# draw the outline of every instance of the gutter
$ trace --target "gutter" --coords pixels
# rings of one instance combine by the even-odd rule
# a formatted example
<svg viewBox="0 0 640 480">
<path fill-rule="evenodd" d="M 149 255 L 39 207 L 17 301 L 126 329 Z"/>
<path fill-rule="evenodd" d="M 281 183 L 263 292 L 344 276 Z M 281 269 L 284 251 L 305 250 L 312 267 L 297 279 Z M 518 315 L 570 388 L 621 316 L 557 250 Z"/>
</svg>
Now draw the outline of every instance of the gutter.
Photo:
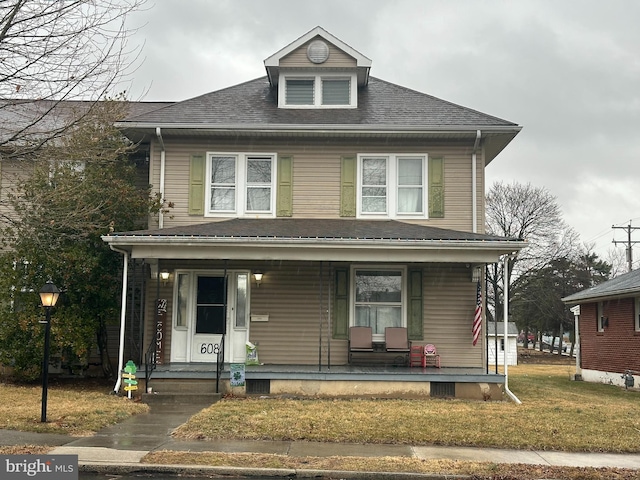
<svg viewBox="0 0 640 480">
<path fill-rule="evenodd" d="M 165 183 L 165 170 L 166 154 L 165 147 L 160 126 L 156 128 L 156 135 L 158 139 L 161 148 L 160 177 L 159 191 L 160 195 L 160 201 L 164 203 Z M 164 219 L 164 215 L 162 209 L 162 207 L 158 213 L 158 225 L 159 229 L 163 229 Z"/>
<path fill-rule="evenodd" d="M 505 349 L 503 357 L 504 357 L 504 370 L 505 382 L 504 384 L 505 392 L 515 403 L 519 405 L 522 403 L 513 392 L 510 391 L 508 385 L 508 357 L 507 353 L 508 345 L 507 339 L 508 325 L 508 289 L 509 285 L 508 268 L 509 259 L 513 257 L 514 253 L 509 255 L 505 255 L 503 260 L 504 284 L 503 288 L 504 296 L 503 323 L 504 333 L 503 331 Z M 496 361 L 497 359 L 497 350 L 496 352 Z"/>
<path fill-rule="evenodd" d="M 122 290 L 120 328 L 119 343 L 118 366 L 117 380 L 113 390 L 114 394 L 118 394 L 122 381 L 122 373 L 124 366 L 124 359 L 125 327 L 127 303 L 128 275 L 128 267 L 129 253 L 110 244 L 110 248 L 115 251 L 124 255 Z"/>
<path fill-rule="evenodd" d="M 444 126 L 428 125 L 420 125 L 412 126 L 404 125 L 382 124 L 374 127 L 366 125 L 338 124 L 334 125 L 322 124 L 283 124 L 273 125 L 268 128 L 263 124 L 209 124 L 187 123 L 168 123 L 124 122 L 115 122 L 116 128 L 127 129 L 151 129 L 157 132 L 158 129 L 181 130 L 216 131 L 235 133 L 239 131 L 248 131 L 256 133 L 314 131 L 321 133 L 333 132 L 337 131 L 347 133 L 351 132 L 358 133 L 366 132 L 387 134 L 398 133 L 428 133 L 432 132 L 443 133 L 470 133 L 475 134 L 480 127 L 484 132 L 507 133 L 516 133 L 522 130 L 521 126 L 516 124 L 479 126 L 467 125 L 448 125 Z"/>
<path fill-rule="evenodd" d="M 476 132 L 476 137 L 472 152 L 472 219 L 472 232 L 477 234 L 477 209 L 478 205 L 477 198 L 477 157 L 476 153 L 480 143 L 482 132 L 478 129 Z"/>
</svg>

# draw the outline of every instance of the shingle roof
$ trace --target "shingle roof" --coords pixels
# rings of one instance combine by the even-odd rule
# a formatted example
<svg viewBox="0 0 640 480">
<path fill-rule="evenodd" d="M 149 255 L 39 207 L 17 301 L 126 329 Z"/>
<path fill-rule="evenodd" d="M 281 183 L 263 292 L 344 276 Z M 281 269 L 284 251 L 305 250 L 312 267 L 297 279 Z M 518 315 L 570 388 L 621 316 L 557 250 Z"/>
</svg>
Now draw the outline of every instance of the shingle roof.
<svg viewBox="0 0 640 480">
<path fill-rule="evenodd" d="M 518 336 L 519 332 L 515 322 L 508 322 L 507 331 L 507 336 Z M 491 322 L 489 321 L 486 323 L 487 327 L 487 335 L 491 336 L 495 336 L 496 326 L 496 322 Z M 497 329 L 499 337 L 504 335 L 504 322 L 500 321 L 497 324 Z"/>
<path fill-rule="evenodd" d="M 145 237 L 206 237 L 244 239 L 267 239 L 370 240 L 402 240 L 415 241 L 424 240 L 489 242 L 506 242 L 525 243 L 521 240 L 490 235 L 465 232 L 407 223 L 394 220 L 328 219 L 283 218 L 269 219 L 235 219 L 185 226 L 180 226 L 162 229 L 112 233 L 112 237 L 130 236 Z"/>
<path fill-rule="evenodd" d="M 5 141 L 16 135 L 20 130 L 25 129 L 20 139 L 27 139 L 36 140 L 56 130 L 63 130 L 76 119 L 86 114 L 96 102 L 65 100 L 61 101 L 47 100 L 22 100 L 0 99 L 0 141 Z M 173 102 L 126 102 L 129 115 L 140 115 L 171 104 Z"/>
<path fill-rule="evenodd" d="M 270 88 L 267 76 L 177 103 L 142 115 L 129 117 L 119 124 L 126 127 L 128 123 L 142 124 L 183 125 L 237 126 L 242 125 L 283 125 L 378 126 L 439 128 L 444 127 L 519 127 L 514 123 L 439 99 L 435 97 L 375 78 L 371 76 L 367 87 L 360 89 L 358 95 L 358 109 L 292 109 L 278 108 L 275 89 Z"/>
<path fill-rule="evenodd" d="M 597 285 L 568 296 L 562 299 L 566 303 L 573 304 L 584 303 L 585 300 L 595 300 L 607 297 L 617 297 L 634 296 L 640 292 L 640 270 L 635 270 L 619 276 Z"/>
</svg>

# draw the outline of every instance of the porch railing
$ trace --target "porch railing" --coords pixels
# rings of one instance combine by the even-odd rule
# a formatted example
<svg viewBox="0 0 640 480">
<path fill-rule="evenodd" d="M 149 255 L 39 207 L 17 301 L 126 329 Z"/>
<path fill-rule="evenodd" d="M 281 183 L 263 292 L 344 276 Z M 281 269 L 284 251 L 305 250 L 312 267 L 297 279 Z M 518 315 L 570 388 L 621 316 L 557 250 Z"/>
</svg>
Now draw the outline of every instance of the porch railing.
<svg viewBox="0 0 640 480">
<path fill-rule="evenodd" d="M 148 389 L 150 379 L 153 371 L 157 368 L 157 344 L 155 336 L 151 342 L 145 354 L 145 389 Z"/>
<path fill-rule="evenodd" d="M 225 338 L 225 334 L 222 334 L 217 355 L 216 378 L 216 393 L 219 393 L 219 387 L 221 375 L 224 368 L 224 360 Z"/>
</svg>

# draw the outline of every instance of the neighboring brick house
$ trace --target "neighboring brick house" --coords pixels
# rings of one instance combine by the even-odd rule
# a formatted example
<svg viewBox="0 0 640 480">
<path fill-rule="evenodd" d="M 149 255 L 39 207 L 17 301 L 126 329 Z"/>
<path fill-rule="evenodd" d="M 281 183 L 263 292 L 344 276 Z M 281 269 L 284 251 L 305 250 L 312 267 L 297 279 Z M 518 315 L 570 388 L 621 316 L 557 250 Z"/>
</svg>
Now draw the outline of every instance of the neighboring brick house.
<svg viewBox="0 0 640 480">
<path fill-rule="evenodd" d="M 205 379 L 218 374 L 228 388 L 228 365 L 245 363 L 247 341 L 257 345 L 260 366 L 246 367 L 247 391 L 258 382 L 268 392 L 328 394 L 427 394 L 439 385 L 455 396 L 483 398 L 482 388 L 491 388 L 495 398 L 505 377 L 486 372 L 486 341 L 472 345 L 471 329 L 476 301 L 476 282 L 485 266 L 525 247 L 524 240 L 485 235 L 484 169 L 522 129 L 519 125 L 369 76 L 372 61 L 318 26 L 265 60 L 266 76 L 126 119 L 117 124 L 132 140 L 150 143 L 149 183 L 173 208 L 141 232 L 115 232 L 103 238 L 112 248 L 151 266 L 152 275 L 145 297 L 145 337 L 150 345 L 147 373 L 154 369 L 152 382 L 175 377 Z M 357 325 L 371 326 L 375 342 L 384 340 L 385 326 L 404 327 L 413 343 L 435 343 L 447 370 L 427 372 L 406 369 L 359 371 L 348 364 L 348 328 Z"/>
<path fill-rule="evenodd" d="M 576 375 L 586 381 L 625 386 L 623 375 L 629 370 L 634 375 L 640 375 L 640 300 L 640 270 L 635 270 L 564 298 L 564 302 L 570 305 L 576 305 L 572 310 L 575 315 L 578 352 L 576 363 Z M 640 376 L 635 376 L 635 384 L 637 387 Z"/>
</svg>

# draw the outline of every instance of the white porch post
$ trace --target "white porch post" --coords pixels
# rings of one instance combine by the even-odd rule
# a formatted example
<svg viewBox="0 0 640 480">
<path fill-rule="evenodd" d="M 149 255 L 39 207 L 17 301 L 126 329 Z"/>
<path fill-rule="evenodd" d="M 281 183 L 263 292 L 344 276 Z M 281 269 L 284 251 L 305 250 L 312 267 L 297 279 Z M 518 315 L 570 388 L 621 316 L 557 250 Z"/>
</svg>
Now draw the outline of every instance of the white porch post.
<svg viewBox="0 0 640 480">
<path fill-rule="evenodd" d="M 128 264 L 129 256 L 127 251 L 117 249 L 111 246 L 113 250 L 124 254 L 122 290 L 121 311 L 119 344 L 118 367 L 117 380 L 113 390 L 116 394 L 119 392 L 122 381 L 122 373 L 124 366 L 124 359 L 125 325 L 126 318 L 127 302 L 128 276 Z"/>
</svg>

